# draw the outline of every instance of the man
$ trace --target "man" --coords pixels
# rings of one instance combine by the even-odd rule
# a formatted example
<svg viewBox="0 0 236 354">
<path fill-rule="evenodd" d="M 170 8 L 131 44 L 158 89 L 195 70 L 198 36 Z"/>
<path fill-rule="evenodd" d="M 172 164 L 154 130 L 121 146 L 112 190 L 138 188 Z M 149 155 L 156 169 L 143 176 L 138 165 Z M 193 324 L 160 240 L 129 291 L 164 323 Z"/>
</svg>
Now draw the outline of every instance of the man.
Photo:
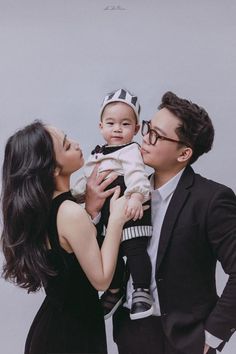
<svg viewBox="0 0 236 354">
<path fill-rule="evenodd" d="M 220 351 L 234 332 L 236 325 L 236 198 L 232 190 L 227 187 L 202 177 L 194 172 L 190 165 L 211 149 L 214 136 L 214 129 L 206 111 L 197 105 L 179 97 L 168 91 L 163 97 L 159 109 L 150 122 L 143 122 L 142 128 L 143 140 L 141 151 L 145 164 L 155 169 L 151 179 L 153 187 L 152 196 L 152 212 L 153 232 L 148 251 L 152 260 L 153 274 L 151 289 L 155 304 L 154 316 L 133 321 L 129 317 L 128 310 L 132 293 L 132 279 L 128 281 L 126 302 L 115 314 L 113 320 L 114 339 L 121 354 L 211 354 L 216 353 L 215 347 Z M 110 181 L 101 182 L 101 176 L 98 182 L 94 174 L 88 184 L 87 209 L 94 217 L 103 202 L 104 189 Z M 221 297 L 216 296 L 215 270 L 218 259 L 229 278 Z"/>
</svg>

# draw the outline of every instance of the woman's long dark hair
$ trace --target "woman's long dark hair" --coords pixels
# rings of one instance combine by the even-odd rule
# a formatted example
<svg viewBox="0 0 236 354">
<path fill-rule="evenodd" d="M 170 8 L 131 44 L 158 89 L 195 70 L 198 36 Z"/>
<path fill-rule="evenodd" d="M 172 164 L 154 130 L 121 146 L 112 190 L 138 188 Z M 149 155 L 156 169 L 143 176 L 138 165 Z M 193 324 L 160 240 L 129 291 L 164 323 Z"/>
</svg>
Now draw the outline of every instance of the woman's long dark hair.
<svg viewBox="0 0 236 354">
<path fill-rule="evenodd" d="M 53 193 L 55 188 L 54 175 L 54 170 L 56 166 L 56 162 L 52 139 L 49 133 L 43 124 L 39 120 L 18 131 L 8 139 L 5 150 L 2 177 L 2 202 L 3 222 L 2 243 L 3 251 L 6 261 L 3 268 L 3 274 L 4 278 L 12 281 L 21 287 L 28 289 L 28 292 L 33 292 L 38 290 L 46 280 L 48 275 L 53 275 L 53 272 L 48 265 L 46 260 L 47 242 L 47 224 Z"/>
</svg>

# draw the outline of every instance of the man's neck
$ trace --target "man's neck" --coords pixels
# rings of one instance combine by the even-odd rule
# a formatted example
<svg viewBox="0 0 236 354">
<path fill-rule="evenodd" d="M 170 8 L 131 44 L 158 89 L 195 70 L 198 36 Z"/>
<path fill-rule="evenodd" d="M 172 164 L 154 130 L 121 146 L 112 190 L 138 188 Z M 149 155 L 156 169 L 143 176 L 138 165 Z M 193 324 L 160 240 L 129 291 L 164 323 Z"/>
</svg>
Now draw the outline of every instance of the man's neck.
<svg viewBox="0 0 236 354">
<path fill-rule="evenodd" d="M 175 176 L 184 168 L 187 166 L 181 166 L 181 168 L 176 169 L 169 171 L 159 171 L 155 170 L 154 173 L 154 189 L 155 189 L 159 188 L 165 184 Z"/>
</svg>

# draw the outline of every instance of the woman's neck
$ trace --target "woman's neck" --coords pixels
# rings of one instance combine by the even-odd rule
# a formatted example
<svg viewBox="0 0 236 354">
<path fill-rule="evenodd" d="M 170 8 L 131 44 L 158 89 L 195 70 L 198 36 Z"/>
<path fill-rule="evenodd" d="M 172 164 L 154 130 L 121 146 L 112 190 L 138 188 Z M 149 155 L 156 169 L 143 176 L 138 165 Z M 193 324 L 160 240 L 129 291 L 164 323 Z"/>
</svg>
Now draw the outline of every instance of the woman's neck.
<svg viewBox="0 0 236 354">
<path fill-rule="evenodd" d="M 55 178 L 55 183 L 56 185 L 54 193 L 54 197 L 64 192 L 68 192 L 66 191 L 70 190 L 70 179 L 67 177 L 65 177 L 59 176 Z"/>
</svg>

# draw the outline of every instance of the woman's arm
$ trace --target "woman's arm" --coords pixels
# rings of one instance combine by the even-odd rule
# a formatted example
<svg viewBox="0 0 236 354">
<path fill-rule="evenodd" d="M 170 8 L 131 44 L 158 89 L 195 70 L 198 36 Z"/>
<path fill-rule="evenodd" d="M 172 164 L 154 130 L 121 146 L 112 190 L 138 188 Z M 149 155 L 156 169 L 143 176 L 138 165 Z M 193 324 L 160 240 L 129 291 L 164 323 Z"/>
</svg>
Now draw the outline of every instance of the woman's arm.
<svg viewBox="0 0 236 354">
<path fill-rule="evenodd" d="M 71 201 L 65 201 L 59 209 L 57 220 L 58 231 L 61 244 L 65 249 L 65 242 L 68 244 L 67 251 L 71 249 L 71 252 L 74 252 L 80 264 L 92 285 L 98 290 L 106 290 L 110 284 L 114 273 L 121 237 L 122 230 L 124 223 L 128 220 L 125 216 L 124 211 L 127 202 L 124 197 L 117 199 L 119 192 L 119 190 L 114 193 L 111 212 L 108 224 L 106 236 L 100 251 L 96 238 L 96 230 L 94 226 L 91 222 L 86 211 L 77 204 Z"/>
</svg>

